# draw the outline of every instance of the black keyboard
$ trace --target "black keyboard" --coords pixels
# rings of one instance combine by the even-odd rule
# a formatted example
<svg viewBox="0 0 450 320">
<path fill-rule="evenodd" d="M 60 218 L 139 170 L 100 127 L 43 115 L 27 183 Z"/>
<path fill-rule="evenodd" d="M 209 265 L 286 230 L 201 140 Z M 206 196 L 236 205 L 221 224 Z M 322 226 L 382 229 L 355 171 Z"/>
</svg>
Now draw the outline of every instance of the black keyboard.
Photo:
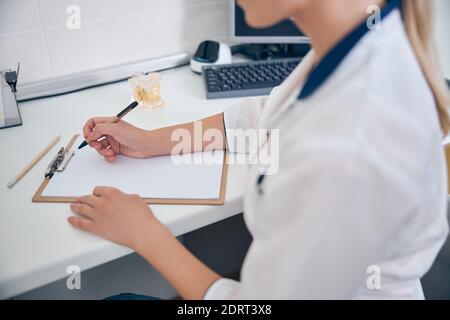
<svg viewBox="0 0 450 320">
<path fill-rule="evenodd" d="M 288 59 L 282 59 L 266 61 L 236 63 L 232 64 L 204 67 L 202 73 L 205 80 L 207 95 L 208 99 L 226 98 L 239 97 L 268 95 L 273 88 L 281 84 L 300 62 L 302 58 L 290 58 Z"/>
</svg>

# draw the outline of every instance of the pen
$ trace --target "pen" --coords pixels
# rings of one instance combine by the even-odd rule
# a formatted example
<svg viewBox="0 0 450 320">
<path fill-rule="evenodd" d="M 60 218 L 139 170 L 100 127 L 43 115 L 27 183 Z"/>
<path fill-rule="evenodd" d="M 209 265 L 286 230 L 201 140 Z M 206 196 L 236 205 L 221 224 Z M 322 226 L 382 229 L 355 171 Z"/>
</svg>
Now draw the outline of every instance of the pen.
<svg viewBox="0 0 450 320">
<path fill-rule="evenodd" d="M 133 102 L 123 110 L 120 113 L 113 117 L 109 123 L 116 123 L 127 114 L 137 106 L 138 106 L 138 102 L 135 101 Z M 77 149 L 81 149 L 88 145 L 90 143 L 86 140 L 84 140 Z"/>
<path fill-rule="evenodd" d="M 42 151 L 28 164 L 18 175 L 9 182 L 7 186 L 8 188 L 12 188 L 30 169 L 35 166 L 37 162 L 45 156 L 48 152 L 61 138 L 60 134 L 59 136 L 55 137 Z"/>
</svg>

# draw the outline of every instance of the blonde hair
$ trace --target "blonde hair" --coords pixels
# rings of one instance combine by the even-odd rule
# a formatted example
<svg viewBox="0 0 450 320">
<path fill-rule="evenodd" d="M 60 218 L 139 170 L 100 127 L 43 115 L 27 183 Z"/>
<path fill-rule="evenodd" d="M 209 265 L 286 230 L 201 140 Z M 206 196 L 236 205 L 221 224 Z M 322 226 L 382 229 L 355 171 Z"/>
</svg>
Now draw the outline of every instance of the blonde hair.
<svg viewBox="0 0 450 320">
<path fill-rule="evenodd" d="M 450 106 L 450 93 L 443 76 L 440 71 L 439 66 L 438 59 L 433 39 L 433 33 L 432 18 L 433 12 L 432 1 L 426 0 L 402 0 L 404 21 L 406 32 L 410 41 L 435 100 L 436 106 L 441 128 L 444 134 L 447 135 L 450 129 L 450 122 L 448 110 Z"/>
</svg>

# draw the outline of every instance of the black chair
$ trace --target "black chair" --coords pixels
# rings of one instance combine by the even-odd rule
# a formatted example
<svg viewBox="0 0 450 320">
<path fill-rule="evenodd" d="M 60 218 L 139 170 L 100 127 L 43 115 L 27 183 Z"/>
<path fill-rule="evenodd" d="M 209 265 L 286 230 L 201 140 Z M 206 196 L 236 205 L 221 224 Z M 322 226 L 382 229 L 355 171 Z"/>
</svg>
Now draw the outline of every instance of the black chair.
<svg viewBox="0 0 450 320">
<path fill-rule="evenodd" d="M 450 300 L 450 237 L 449 237 L 443 247 L 431 269 L 421 280 L 426 300 Z M 450 207 L 448 211 L 448 217 L 450 221 Z"/>
</svg>

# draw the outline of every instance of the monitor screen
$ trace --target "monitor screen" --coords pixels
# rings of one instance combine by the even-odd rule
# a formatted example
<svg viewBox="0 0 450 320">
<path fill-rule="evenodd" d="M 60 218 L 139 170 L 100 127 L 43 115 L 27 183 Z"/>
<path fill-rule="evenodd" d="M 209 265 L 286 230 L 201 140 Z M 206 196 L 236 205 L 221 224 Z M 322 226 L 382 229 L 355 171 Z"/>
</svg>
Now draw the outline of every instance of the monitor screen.
<svg viewBox="0 0 450 320">
<path fill-rule="evenodd" d="M 245 20 L 245 14 L 242 8 L 236 4 L 236 0 L 232 0 L 232 6 L 232 15 L 233 19 L 232 24 L 232 35 L 234 40 L 242 42 L 265 43 L 298 43 L 307 42 L 306 38 L 297 28 L 292 21 L 288 20 L 283 21 L 273 26 L 266 28 L 253 28 L 248 25 Z"/>
</svg>

